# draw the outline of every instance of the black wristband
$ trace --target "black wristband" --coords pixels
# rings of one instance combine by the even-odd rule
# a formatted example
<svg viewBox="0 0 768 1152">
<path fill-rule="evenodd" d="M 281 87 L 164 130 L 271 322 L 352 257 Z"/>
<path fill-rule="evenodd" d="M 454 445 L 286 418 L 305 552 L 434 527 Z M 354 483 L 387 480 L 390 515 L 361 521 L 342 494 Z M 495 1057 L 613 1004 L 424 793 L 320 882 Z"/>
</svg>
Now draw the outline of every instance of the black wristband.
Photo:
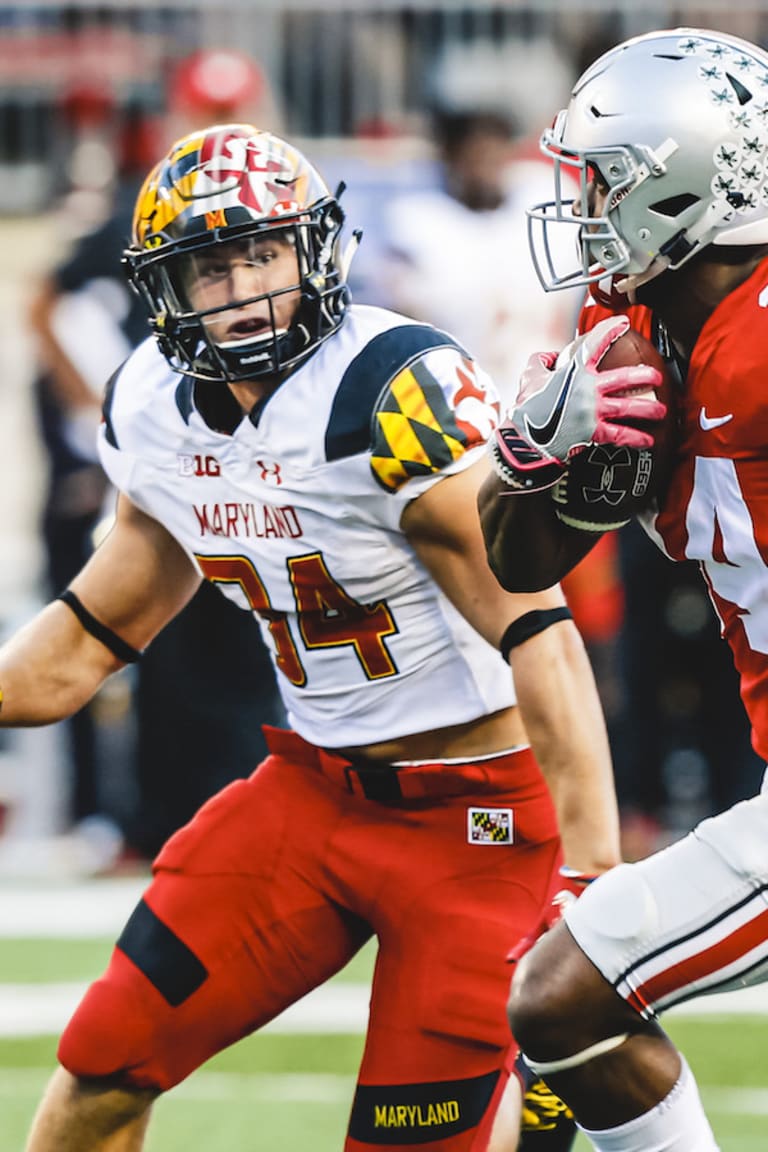
<svg viewBox="0 0 768 1152">
<path fill-rule="evenodd" d="M 566 619 L 572 619 L 572 614 L 566 605 L 548 609 L 532 610 L 518 618 L 509 625 L 502 636 L 499 646 L 503 659 L 508 662 L 511 649 L 521 644 L 538 633 L 546 629 L 553 624 Z"/>
<path fill-rule="evenodd" d="M 71 589 L 67 589 L 56 598 L 65 603 L 73 612 L 85 630 L 109 649 L 116 658 L 126 664 L 135 662 L 141 657 L 142 653 L 125 642 L 111 629 L 97 620 L 85 607 L 76 595 Z"/>
</svg>

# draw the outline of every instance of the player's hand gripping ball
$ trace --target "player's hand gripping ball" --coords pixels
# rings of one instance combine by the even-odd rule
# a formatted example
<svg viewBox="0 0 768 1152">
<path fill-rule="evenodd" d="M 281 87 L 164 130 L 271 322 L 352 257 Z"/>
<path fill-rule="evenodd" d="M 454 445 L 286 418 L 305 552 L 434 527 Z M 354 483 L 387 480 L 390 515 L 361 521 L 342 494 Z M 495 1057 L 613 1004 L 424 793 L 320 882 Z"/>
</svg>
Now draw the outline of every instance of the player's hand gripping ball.
<svg viewBox="0 0 768 1152">
<path fill-rule="evenodd" d="M 629 414 L 622 417 L 623 422 L 647 433 L 647 446 L 606 443 L 592 443 L 570 457 L 561 478 L 552 490 L 559 518 L 568 525 L 586 531 L 602 532 L 620 527 L 657 500 L 668 479 L 674 453 L 675 435 L 674 399 L 669 368 L 661 354 L 647 338 L 630 328 L 609 347 L 597 365 L 598 375 L 627 366 L 648 365 L 658 370 L 660 381 L 654 387 L 642 386 L 638 393 L 644 399 L 654 396 L 665 405 L 666 413 L 660 421 L 633 421 Z M 633 397 L 632 388 L 621 392 L 621 397 Z"/>
</svg>

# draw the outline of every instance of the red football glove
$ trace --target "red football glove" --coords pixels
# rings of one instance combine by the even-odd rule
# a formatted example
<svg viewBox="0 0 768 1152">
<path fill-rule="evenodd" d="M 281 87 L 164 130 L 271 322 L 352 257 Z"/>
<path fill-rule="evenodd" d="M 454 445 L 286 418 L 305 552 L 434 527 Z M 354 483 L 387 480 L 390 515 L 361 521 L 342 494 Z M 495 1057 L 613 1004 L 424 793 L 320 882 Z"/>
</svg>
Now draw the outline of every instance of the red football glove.
<svg viewBox="0 0 768 1152">
<path fill-rule="evenodd" d="M 506 958 L 511 963 L 517 962 L 535 944 L 537 940 L 554 926 L 561 918 L 566 908 L 578 898 L 597 875 L 581 872 L 564 865 L 558 871 L 558 883 L 554 885 L 554 892 L 545 902 L 540 920 L 531 932 L 522 937 L 508 953 Z"/>
</svg>

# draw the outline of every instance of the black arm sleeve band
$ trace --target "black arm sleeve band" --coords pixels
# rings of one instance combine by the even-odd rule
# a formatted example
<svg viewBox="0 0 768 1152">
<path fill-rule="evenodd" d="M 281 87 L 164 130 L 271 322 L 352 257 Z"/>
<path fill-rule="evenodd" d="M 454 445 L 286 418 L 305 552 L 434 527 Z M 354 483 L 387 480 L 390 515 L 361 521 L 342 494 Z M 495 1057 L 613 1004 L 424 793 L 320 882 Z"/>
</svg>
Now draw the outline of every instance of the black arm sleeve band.
<svg viewBox="0 0 768 1152">
<path fill-rule="evenodd" d="M 132 663 L 137 661 L 142 653 L 125 642 L 111 629 L 98 621 L 85 607 L 76 595 L 71 589 L 67 589 L 56 598 L 65 603 L 73 612 L 85 630 L 107 647 L 122 663 Z"/>
<path fill-rule="evenodd" d="M 564 606 L 554 608 L 530 611 L 512 622 L 505 631 L 500 642 L 499 648 L 504 659 L 507 663 L 511 649 L 521 644 L 533 636 L 557 622 L 568 619 L 572 619 L 572 614 L 568 608 Z"/>
</svg>

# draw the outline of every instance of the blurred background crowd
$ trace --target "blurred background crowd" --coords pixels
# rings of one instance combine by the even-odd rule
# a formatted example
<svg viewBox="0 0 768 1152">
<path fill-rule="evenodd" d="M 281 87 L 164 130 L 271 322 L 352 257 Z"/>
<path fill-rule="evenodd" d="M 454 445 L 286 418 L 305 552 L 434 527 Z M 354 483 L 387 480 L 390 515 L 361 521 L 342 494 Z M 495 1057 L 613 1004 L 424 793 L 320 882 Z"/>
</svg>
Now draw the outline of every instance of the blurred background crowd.
<svg viewBox="0 0 768 1152">
<path fill-rule="evenodd" d="M 683 4 L 552 0 L 459 3 L 452 0 L 199 0 L 30 3 L 0 4 L 0 447 L 1 491 L 0 637 L 67 585 L 108 523 L 112 498 L 93 447 L 103 383 L 146 331 L 143 315 L 123 283 L 119 262 L 139 181 L 169 143 L 183 132 L 223 120 L 244 120 L 289 136 L 310 154 L 333 188 L 342 180 L 348 223 L 364 232 L 350 280 L 355 299 L 388 306 L 449 329 L 490 370 L 507 402 L 529 352 L 561 346 L 571 335 L 580 299 L 566 293 L 544 296 L 528 259 L 524 206 L 549 197 L 549 171 L 537 151 L 537 135 L 566 101 L 572 79 L 601 52 L 626 36 L 675 25 L 708 26 L 768 45 L 768 11 L 762 3 Z M 260 723 L 283 721 L 271 671 L 254 623 L 206 587 L 134 667 L 116 675 L 84 713 L 50 730 L 0 733 L 0 874 L 98 873 L 143 868 L 162 842 L 215 788 L 248 771 L 262 753 Z M 591 650 L 611 731 L 628 857 L 643 854 L 756 788 L 763 769 L 752 752 L 731 662 L 697 573 L 667 564 L 633 525 L 605 539 L 569 580 L 567 594 Z"/>
</svg>

